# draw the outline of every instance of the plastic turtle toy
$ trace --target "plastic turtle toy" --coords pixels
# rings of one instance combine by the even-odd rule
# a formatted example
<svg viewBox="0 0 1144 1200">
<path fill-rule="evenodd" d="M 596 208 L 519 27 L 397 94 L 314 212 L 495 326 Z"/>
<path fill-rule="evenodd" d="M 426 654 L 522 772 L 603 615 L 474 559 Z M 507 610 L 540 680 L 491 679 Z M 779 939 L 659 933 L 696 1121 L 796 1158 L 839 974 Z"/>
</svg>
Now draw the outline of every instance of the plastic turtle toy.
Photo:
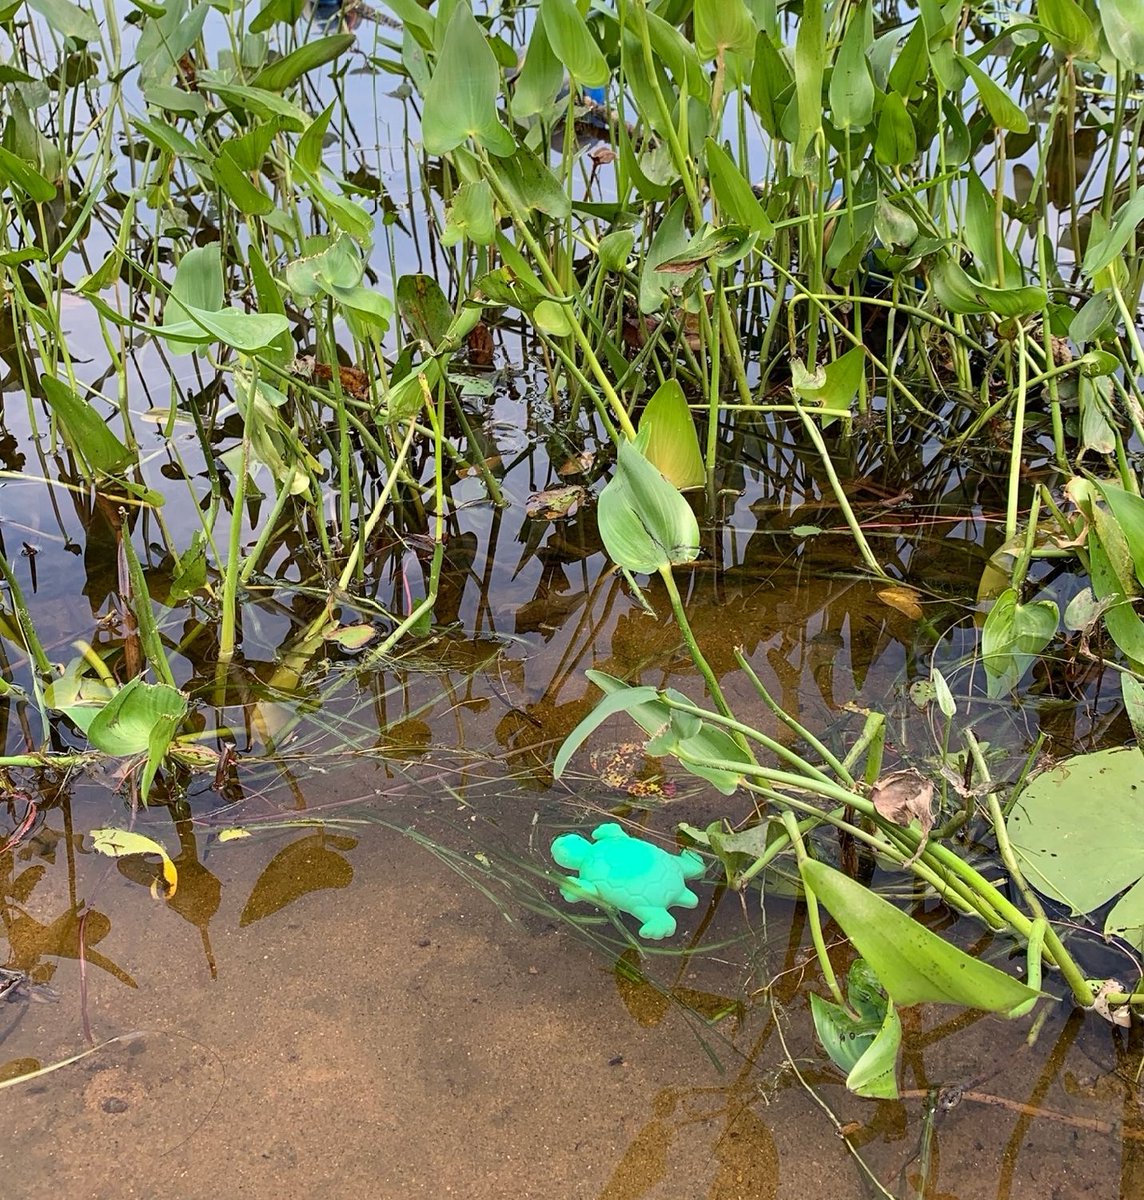
<svg viewBox="0 0 1144 1200">
<path fill-rule="evenodd" d="M 632 915 L 642 922 L 639 932 L 641 937 L 657 940 L 673 935 L 678 924 L 668 910 L 669 906 L 696 908 L 699 897 L 686 886 L 685 881 L 703 876 L 706 865 L 697 853 L 686 849 L 676 856 L 642 839 L 629 836 L 619 824 L 609 823 L 598 826 L 592 833 L 593 842 L 575 833 L 562 834 L 551 845 L 552 857 L 560 866 L 580 872 L 577 878 L 566 879 L 561 887 L 561 895 L 567 902 L 588 901 L 609 906 Z"/>
</svg>

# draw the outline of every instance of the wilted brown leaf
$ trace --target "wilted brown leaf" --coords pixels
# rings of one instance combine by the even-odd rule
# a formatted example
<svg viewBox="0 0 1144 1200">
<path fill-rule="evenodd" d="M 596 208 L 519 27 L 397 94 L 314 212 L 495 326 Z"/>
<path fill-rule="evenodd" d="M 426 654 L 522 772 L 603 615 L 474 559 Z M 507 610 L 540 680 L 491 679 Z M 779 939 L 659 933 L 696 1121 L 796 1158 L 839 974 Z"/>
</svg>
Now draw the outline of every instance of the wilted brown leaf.
<svg viewBox="0 0 1144 1200">
<path fill-rule="evenodd" d="M 470 332 L 467 339 L 468 360 L 471 365 L 478 366 L 490 366 L 493 360 L 494 350 L 493 339 L 488 327 L 484 322 L 479 322 Z"/>
<path fill-rule="evenodd" d="M 914 819 L 918 819 L 923 836 L 927 835 L 933 824 L 932 806 L 934 791 L 933 783 L 912 769 L 892 773 L 884 776 L 875 783 L 871 792 L 871 799 L 878 813 L 894 823 L 908 828 Z"/>
<path fill-rule="evenodd" d="M 565 485 L 547 489 L 533 494 L 526 505 L 526 514 L 530 517 L 541 517 L 552 520 L 573 516 L 587 498 L 587 490 L 579 485 Z"/>
<path fill-rule="evenodd" d="M 921 619 L 923 612 L 919 602 L 920 593 L 913 589 L 905 586 L 894 586 L 878 591 L 877 596 L 882 602 L 902 613 L 913 620 Z"/>
</svg>

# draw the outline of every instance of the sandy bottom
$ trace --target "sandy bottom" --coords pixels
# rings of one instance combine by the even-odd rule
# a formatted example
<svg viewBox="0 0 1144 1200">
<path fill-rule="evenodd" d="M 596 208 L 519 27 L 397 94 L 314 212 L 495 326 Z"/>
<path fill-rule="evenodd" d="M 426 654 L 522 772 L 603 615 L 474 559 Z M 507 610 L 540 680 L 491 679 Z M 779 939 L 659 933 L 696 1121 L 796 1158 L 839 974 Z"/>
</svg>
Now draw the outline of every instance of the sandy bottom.
<svg viewBox="0 0 1144 1200">
<path fill-rule="evenodd" d="M 784 1065 L 767 1006 L 737 1026 L 725 1019 L 706 1040 L 724 1068 L 719 1070 L 695 1033 L 703 1028 L 670 1004 L 648 1005 L 572 933 L 528 912 L 513 921 L 435 858 L 398 835 L 371 827 L 344 853 L 355 869 L 349 885 L 312 893 L 252 921 L 248 853 L 276 854 L 296 833 L 261 847 L 222 848 L 210 865 L 223 879 L 221 906 L 209 926 L 218 975 L 212 980 L 198 930 L 103 861 L 81 860 L 83 870 L 99 877 L 99 907 L 117 916 L 98 948 L 138 983 L 136 989 L 88 964 L 88 1010 L 95 1040 L 141 1031 L 53 1074 L 0 1091 L 0 1193 L 6 1199 L 155 1197 L 336 1197 L 588 1200 L 739 1200 L 826 1195 L 843 1200 L 873 1195 L 835 1128 Z M 1134 1161 L 1114 1136 L 968 1101 L 943 1117 L 937 1137 L 939 1198 L 1141 1196 Z M 892 1195 L 904 1195 L 920 1133 L 920 1104 L 878 1104 L 848 1098 L 811 1043 L 805 1001 L 797 997 L 788 1008 L 792 1054 L 843 1120 L 858 1123 L 854 1137 Z M 990 1093 L 1028 1098 L 1034 1075 L 1018 1051 L 1027 1027 L 979 1021 L 907 1063 L 905 1086 L 916 1087 L 919 1070 L 947 1079 L 1012 1056 L 1018 1065 L 987 1082 Z M 0 1073 L 54 1061 L 83 1049 L 77 965 L 64 961 L 54 978 L 61 1002 L 30 1005 L 0 1049 Z M 1121 1113 L 1091 1068 L 1090 1087 L 1074 1068 L 1071 1100 L 1057 1070 L 1039 1103 L 1115 1120 Z M 680 983 L 710 988 L 718 956 Z"/>
</svg>

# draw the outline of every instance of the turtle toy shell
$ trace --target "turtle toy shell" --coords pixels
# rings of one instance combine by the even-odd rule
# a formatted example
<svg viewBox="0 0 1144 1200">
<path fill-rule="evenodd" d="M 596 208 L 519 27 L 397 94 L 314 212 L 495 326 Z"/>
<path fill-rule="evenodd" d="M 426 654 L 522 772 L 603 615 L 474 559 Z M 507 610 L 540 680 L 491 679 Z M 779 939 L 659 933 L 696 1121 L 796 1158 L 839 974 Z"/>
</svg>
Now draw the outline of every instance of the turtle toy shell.
<svg viewBox="0 0 1144 1200">
<path fill-rule="evenodd" d="M 668 910 L 670 906 L 696 908 L 699 897 L 686 886 L 686 881 L 704 875 L 705 863 L 697 853 L 687 849 L 676 855 L 640 838 L 630 837 L 619 824 L 606 823 L 592 831 L 592 841 L 572 832 L 556 837 L 551 846 L 552 857 L 560 866 L 577 871 L 579 876 L 564 879 L 560 892 L 567 902 L 588 901 L 629 913 L 641 921 L 640 937 L 657 940 L 674 935 L 677 922 Z"/>
</svg>

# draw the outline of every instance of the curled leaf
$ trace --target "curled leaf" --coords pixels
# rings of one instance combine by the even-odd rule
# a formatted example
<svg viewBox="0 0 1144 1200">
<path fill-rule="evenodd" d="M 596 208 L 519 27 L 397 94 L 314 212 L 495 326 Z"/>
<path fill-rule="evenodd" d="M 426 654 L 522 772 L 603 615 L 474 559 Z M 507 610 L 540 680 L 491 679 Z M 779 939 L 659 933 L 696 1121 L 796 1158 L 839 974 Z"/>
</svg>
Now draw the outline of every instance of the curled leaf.
<svg viewBox="0 0 1144 1200">
<path fill-rule="evenodd" d="M 165 898 L 169 899 L 175 895 L 177 888 L 177 870 L 166 850 L 159 842 L 133 831 L 109 827 L 91 831 L 92 848 L 98 852 L 116 858 L 134 855 L 157 854 L 162 861 L 162 874 L 167 887 Z M 151 890 L 153 898 L 159 898 L 157 882 L 152 884 Z"/>
<path fill-rule="evenodd" d="M 898 825 L 909 827 L 914 819 L 918 820 L 923 835 L 928 834 L 933 824 L 932 806 L 934 791 L 933 783 L 916 771 L 911 769 L 891 773 L 880 778 L 874 785 L 871 792 L 871 799 L 879 814 Z"/>
</svg>

